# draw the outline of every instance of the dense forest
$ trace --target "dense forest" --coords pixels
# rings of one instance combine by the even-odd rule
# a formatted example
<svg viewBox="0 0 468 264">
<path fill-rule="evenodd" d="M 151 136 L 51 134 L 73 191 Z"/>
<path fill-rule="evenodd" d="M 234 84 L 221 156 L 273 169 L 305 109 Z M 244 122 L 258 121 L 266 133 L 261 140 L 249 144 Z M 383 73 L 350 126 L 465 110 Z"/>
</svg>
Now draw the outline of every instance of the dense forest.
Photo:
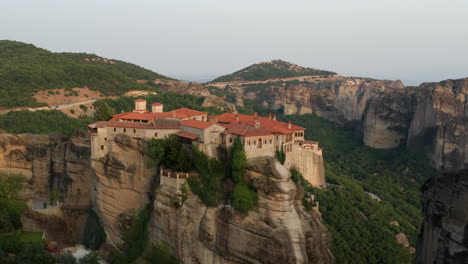
<svg viewBox="0 0 468 264">
<path fill-rule="evenodd" d="M 2 40 L 0 44 L 0 106 L 7 107 L 28 106 L 32 107 L 41 106 L 32 96 L 36 91 L 52 89 L 82 87 L 86 86 L 93 90 L 97 90 L 106 95 L 120 95 L 130 90 L 147 89 L 152 89 L 152 85 L 139 83 L 135 80 L 171 79 L 136 65 L 117 60 L 104 59 L 93 54 L 77 53 L 55 53 L 21 42 Z"/>
<path fill-rule="evenodd" d="M 336 75 L 336 73 L 334 72 L 316 69 L 303 67 L 296 65 L 280 60 L 274 60 L 270 62 L 265 62 L 252 65 L 228 75 L 221 76 L 210 82 L 220 82 L 243 81 L 257 81 L 270 79 L 277 78 L 283 78 L 304 76 L 317 75 Z"/>
</svg>

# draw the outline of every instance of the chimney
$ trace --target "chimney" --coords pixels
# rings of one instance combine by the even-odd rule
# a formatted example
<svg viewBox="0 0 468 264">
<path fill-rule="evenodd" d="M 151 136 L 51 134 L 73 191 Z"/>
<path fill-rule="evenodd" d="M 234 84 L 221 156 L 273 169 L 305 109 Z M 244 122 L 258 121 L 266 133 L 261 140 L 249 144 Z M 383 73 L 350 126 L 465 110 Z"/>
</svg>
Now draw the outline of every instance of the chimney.
<svg viewBox="0 0 468 264">
<path fill-rule="evenodd" d="M 257 116 L 257 112 L 254 112 L 254 116 L 256 117 Z"/>
<path fill-rule="evenodd" d="M 239 116 L 240 115 L 236 114 L 236 122 L 239 122 Z"/>
<path fill-rule="evenodd" d="M 291 121 L 288 121 L 288 129 L 291 129 Z"/>
<path fill-rule="evenodd" d="M 272 119 L 272 114 L 270 112 L 268 115 L 269 120 L 270 119 Z"/>
<path fill-rule="evenodd" d="M 273 120 L 276 120 L 276 117 L 278 116 L 274 115 L 273 116 Z"/>
<path fill-rule="evenodd" d="M 163 112 L 163 107 L 164 105 L 160 103 L 154 103 L 150 106 L 152 106 L 152 112 L 155 113 L 159 113 Z"/>
<path fill-rule="evenodd" d="M 138 112 L 142 113 L 146 112 L 146 102 L 148 102 L 144 99 L 137 99 L 133 102 L 135 102 L 135 107 L 134 112 Z"/>
</svg>

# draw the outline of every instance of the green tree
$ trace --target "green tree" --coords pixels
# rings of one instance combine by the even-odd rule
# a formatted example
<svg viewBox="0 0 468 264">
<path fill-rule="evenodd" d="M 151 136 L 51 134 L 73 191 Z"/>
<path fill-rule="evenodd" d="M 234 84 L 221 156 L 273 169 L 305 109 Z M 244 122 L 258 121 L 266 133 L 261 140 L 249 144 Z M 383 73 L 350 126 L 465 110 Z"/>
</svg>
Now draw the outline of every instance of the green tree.
<svg viewBox="0 0 468 264">
<path fill-rule="evenodd" d="M 233 192 L 233 207 L 237 210 L 242 213 L 246 213 L 256 205 L 258 198 L 258 196 L 255 191 L 254 191 L 245 183 L 239 183 L 235 185 Z"/>
<path fill-rule="evenodd" d="M 286 159 L 286 152 L 285 154 L 283 145 L 275 151 L 276 157 L 281 164 L 285 164 L 284 163 Z"/>
<path fill-rule="evenodd" d="M 115 113 L 113 108 L 110 107 L 105 101 L 99 100 L 94 104 L 95 108 L 95 113 L 94 118 L 99 121 L 105 121 L 110 120 Z"/>
<path fill-rule="evenodd" d="M 243 145 L 239 137 L 237 138 L 236 138 L 232 147 L 231 154 L 231 168 L 232 178 L 235 183 L 239 183 L 243 182 L 243 177 L 245 173 L 245 170 L 247 158 L 244 149 Z"/>
<path fill-rule="evenodd" d="M 81 258 L 80 257 L 79 264 L 99 264 L 99 258 L 97 252 L 91 252 L 89 253 Z"/>
<path fill-rule="evenodd" d="M 67 252 L 63 254 L 59 257 L 59 264 L 77 264 L 77 260 L 76 259 L 70 252 Z"/>
</svg>

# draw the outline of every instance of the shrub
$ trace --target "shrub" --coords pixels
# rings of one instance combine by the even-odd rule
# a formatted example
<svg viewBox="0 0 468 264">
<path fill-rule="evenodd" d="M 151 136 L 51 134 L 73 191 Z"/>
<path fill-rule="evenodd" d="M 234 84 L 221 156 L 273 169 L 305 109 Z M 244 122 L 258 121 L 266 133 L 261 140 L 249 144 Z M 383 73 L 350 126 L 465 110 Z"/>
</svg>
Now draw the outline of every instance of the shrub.
<svg viewBox="0 0 468 264">
<path fill-rule="evenodd" d="M 256 192 L 251 189 L 247 184 L 243 183 L 240 183 L 235 185 L 233 193 L 233 207 L 237 210 L 242 213 L 246 213 L 255 206 L 258 200 L 258 196 Z"/>
</svg>

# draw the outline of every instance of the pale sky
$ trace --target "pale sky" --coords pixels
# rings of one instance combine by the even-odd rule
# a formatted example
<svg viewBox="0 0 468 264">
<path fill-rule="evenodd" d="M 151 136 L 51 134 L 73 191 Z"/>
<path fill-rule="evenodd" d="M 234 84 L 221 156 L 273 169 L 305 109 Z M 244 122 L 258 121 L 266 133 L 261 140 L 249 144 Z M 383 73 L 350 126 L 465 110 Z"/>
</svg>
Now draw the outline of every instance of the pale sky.
<svg viewBox="0 0 468 264">
<path fill-rule="evenodd" d="M 305 66 L 335 71 L 343 75 L 403 80 L 407 84 L 418 84 L 424 81 L 438 81 L 443 79 L 468 77 L 468 0 L 319 0 L 168 0 L 164 1 L 116 0 L 0 0 L 0 38 L 26 42 L 53 51 L 85 52 L 130 62 L 163 74 L 188 80 L 198 80 L 230 73 L 257 62 L 280 59 Z"/>
</svg>

